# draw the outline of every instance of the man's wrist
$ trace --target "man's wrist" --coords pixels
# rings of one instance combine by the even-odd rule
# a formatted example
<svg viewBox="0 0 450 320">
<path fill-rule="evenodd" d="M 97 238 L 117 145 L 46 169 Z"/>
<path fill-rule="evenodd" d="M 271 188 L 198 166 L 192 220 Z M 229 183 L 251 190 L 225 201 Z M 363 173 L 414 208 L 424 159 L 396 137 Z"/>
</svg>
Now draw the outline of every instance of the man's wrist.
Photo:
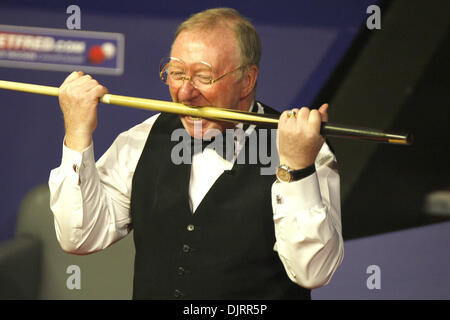
<svg viewBox="0 0 450 320">
<path fill-rule="evenodd" d="M 277 174 L 276 174 L 279 181 L 287 182 L 291 182 L 298 181 L 313 174 L 316 170 L 315 168 L 315 164 L 313 162 L 313 164 L 305 168 L 299 169 L 297 170 L 293 169 L 286 165 L 282 164 L 278 167 Z"/>
<path fill-rule="evenodd" d="M 65 146 L 71 149 L 76 151 L 81 152 L 87 148 L 92 144 L 92 136 L 86 135 L 78 135 L 66 134 L 64 142 Z"/>
</svg>

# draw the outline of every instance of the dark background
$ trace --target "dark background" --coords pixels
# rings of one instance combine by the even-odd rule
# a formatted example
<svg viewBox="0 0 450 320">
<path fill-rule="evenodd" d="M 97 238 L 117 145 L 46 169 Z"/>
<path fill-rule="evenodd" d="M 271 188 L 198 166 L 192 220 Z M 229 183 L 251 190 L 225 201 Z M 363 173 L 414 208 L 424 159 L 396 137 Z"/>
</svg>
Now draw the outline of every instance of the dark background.
<svg viewBox="0 0 450 320">
<path fill-rule="evenodd" d="M 448 54 L 450 9 L 447 1 L 401 1 L 383 2 L 363 0 L 353 1 L 194 1 L 7 1 L 0 2 L 0 24 L 66 29 L 66 8 L 73 3 L 81 7 L 81 29 L 89 31 L 119 32 L 125 35 L 125 70 L 122 76 L 93 75 L 113 93 L 155 99 L 169 100 L 168 90 L 158 79 L 157 71 L 159 59 L 168 53 L 177 24 L 193 13 L 210 7 L 225 6 L 235 8 L 254 23 L 264 43 L 257 98 L 280 110 L 293 106 L 318 106 L 324 102 L 331 103 L 330 121 L 389 130 L 413 131 L 415 138 L 414 146 L 407 147 L 330 138 L 337 155 L 341 173 L 343 237 L 348 239 L 412 227 L 443 220 L 428 216 L 423 207 L 426 195 L 430 192 L 449 188 L 449 78 L 449 63 Z M 59 165 L 64 134 L 62 117 L 56 98 L 0 90 L 0 105 L 2 109 L 0 132 L 2 152 L 0 167 L 2 201 L 0 205 L 0 241 L 13 238 L 18 208 L 23 197 L 33 187 L 47 182 L 50 170 Z M 95 133 L 95 151 L 97 158 L 105 151 L 119 133 L 151 116 L 149 112 L 102 105 L 99 109 L 99 125 Z M 0 79 L 58 86 L 69 73 L 0 67 Z M 368 30 L 365 24 L 367 17 L 366 8 L 372 4 L 380 4 L 382 17 L 381 30 Z"/>
</svg>

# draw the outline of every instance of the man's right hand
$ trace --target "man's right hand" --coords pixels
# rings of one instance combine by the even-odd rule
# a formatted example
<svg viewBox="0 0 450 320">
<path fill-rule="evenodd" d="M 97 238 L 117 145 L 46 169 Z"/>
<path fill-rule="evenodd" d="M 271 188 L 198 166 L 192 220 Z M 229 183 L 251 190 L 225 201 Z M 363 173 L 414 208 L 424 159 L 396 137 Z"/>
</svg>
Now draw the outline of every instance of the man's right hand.
<svg viewBox="0 0 450 320">
<path fill-rule="evenodd" d="M 68 148 L 81 152 L 89 146 L 92 142 L 92 136 L 97 124 L 97 107 L 99 100 L 104 94 L 108 93 L 108 90 L 89 75 L 85 75 L 80 71 L 70 74 L 65 80 L 59 88 L 59 101 L 62 112 L 63 112 L 66 132 L 65 143 Z"/>
</svg>

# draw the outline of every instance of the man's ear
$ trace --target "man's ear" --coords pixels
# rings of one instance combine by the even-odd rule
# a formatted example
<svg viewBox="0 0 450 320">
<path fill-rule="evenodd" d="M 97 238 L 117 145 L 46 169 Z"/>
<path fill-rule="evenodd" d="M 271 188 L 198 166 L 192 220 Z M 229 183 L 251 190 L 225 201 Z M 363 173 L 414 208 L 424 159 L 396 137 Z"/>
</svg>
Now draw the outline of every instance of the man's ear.
<svg viewBox="0 0 450 320">
<path fill-rule="evenodd" d="M 242 80 L 243 82 L 243 89 L 241 93 L 241 99 L 245 99 L 248 95 L 252 93 L 256 86 L 256 84 L 259 68 L 255 65 L 251 65 L 253 66 L 248 67 L 244 75 Z"/>
</svg>

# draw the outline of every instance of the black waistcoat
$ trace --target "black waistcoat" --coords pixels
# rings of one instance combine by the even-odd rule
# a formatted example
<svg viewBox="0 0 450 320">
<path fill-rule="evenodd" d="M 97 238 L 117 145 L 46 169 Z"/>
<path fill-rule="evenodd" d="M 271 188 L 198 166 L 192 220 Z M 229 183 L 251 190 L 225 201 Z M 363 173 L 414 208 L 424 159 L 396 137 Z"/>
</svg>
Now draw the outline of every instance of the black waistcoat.
<svg viewBox="0 0 450 320">
<path fill-rule="evenodd" d="M 275 179 L 274 175 L 260 175 L 260 165 L 235 164 L 232 170 L 223 173 L 205 196 L 194 214 L 190 211 L 188 196 L 191 164 L 174 165 L 171 159 L 171 150 L 179 142 L 170 140 L 172 130 L 183 127 L 177 115 L 161 114 L 155 123 L 147 140 L 133 178 L 131 201 L 131 211 L 136 251 L 133 295 L 135 299 L 310 299 L 310 291 L 295 284 L 289 279 L 277 254 L 273 249 L 275 239 L 271 198 L 271 187 Z M 265 106 L 265 112 L 276 113 Z M 249 142 L 244 150 L 248 152 Z"/>
</svg>

